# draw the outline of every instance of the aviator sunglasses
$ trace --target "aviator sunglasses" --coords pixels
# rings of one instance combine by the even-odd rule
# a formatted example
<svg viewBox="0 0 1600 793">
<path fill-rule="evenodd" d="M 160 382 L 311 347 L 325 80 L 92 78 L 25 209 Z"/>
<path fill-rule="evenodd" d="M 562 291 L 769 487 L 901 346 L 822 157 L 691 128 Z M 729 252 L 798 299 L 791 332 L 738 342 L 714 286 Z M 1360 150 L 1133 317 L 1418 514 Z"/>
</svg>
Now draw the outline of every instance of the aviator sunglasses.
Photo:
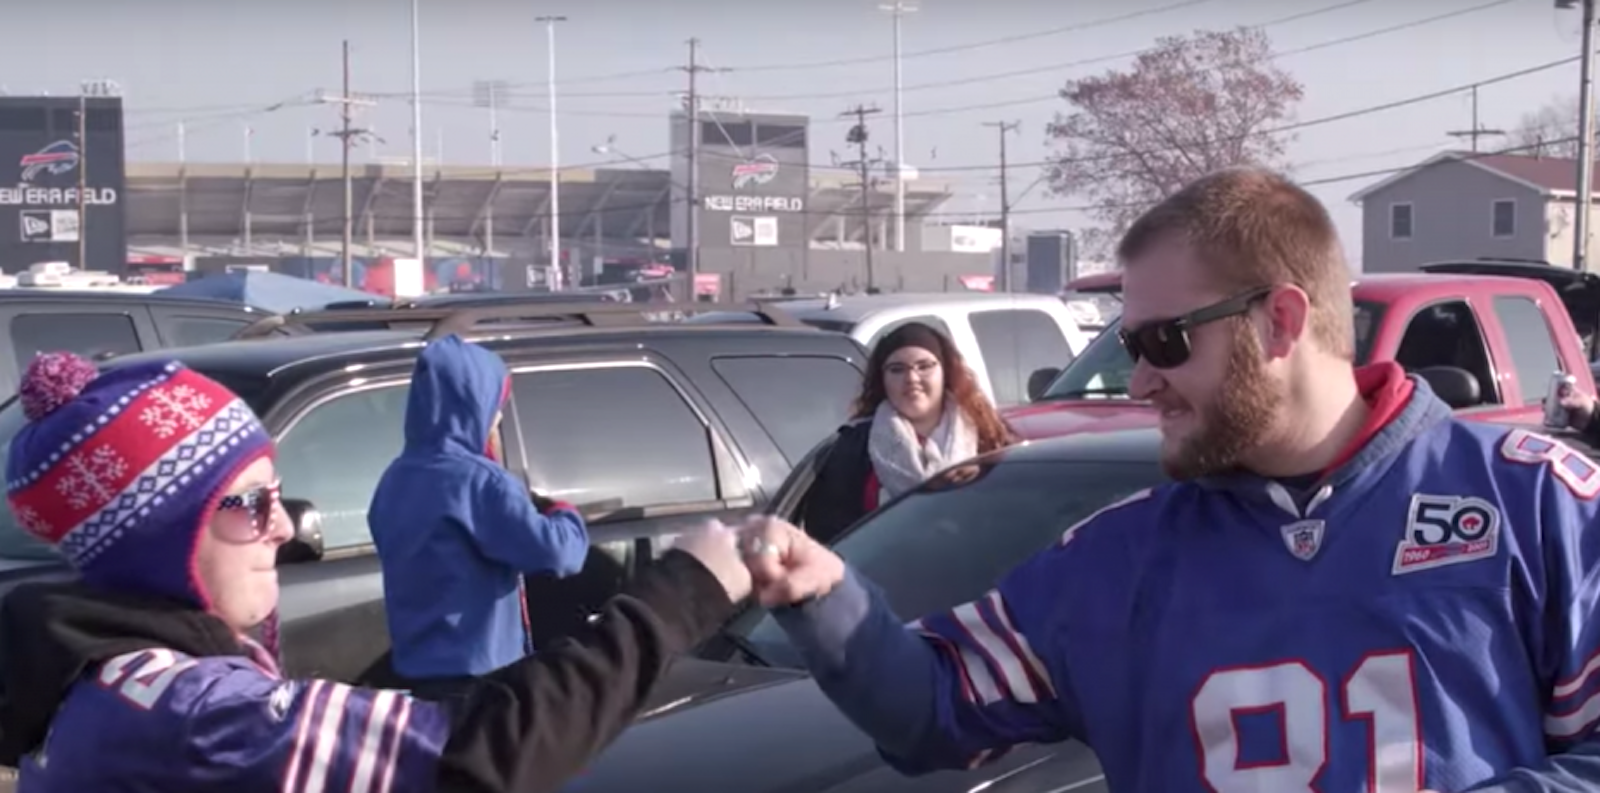
<svg viewBox="0 0 1600 793">
<path fill-rule="evenodd" d="M 1189 332 L 1197 327 L 1223 319 L 1244 314 L 1274 290 L 1273 286 L 1262 286 L 1174 318 L 1148 322 L 1132 329 L 1119 329 L 1118 336 L 1124 348 L 1136 364 L 1141 358 L 1157 369 L 1171 369 L 1182 365 L 1191 357 L 1192 349 Z"/>
<path fill-rule="evenodd" d="M 280 500 L 281 481 L 276 481 L 241 493 L 225 496 L 218 501 L 217 507 L 219 511 L 245 512 L 250 518 L 249 524 L 239 528 L 222 532 L 222 539 L 243 543 L 253 542 L 266 534 L 272 523 L 274 508 Z"/>
</svg>

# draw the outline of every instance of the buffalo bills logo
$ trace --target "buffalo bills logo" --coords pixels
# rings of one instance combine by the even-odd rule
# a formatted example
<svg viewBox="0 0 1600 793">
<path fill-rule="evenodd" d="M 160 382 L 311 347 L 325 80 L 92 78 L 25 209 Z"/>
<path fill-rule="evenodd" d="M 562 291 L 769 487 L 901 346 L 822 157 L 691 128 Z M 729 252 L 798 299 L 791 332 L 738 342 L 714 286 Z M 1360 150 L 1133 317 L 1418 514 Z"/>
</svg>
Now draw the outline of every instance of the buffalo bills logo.
<svg viewBox="0 0 1600 793">
<path fill-rule="evenodd" d="M 764 185 L 771 182 L 779 172 L 779 164 L 774 156 L 767 154 L 761 154 L 749 161 L 735 165 L 732 171 L 732 188 L 736 190 L 752 186 Z"/>
<path fill-rule="evenodd" d="M 20 160 L 21 173 L 20 177 L 23 182 L 31 182 L 42 173 L 48 173 L 52 175 L 59 175 L 71 172 L 80 162 L 79 149 L 75 143 L 63 140 L 55 142 L 35 153 L 23 156 Z"/>
</svg>

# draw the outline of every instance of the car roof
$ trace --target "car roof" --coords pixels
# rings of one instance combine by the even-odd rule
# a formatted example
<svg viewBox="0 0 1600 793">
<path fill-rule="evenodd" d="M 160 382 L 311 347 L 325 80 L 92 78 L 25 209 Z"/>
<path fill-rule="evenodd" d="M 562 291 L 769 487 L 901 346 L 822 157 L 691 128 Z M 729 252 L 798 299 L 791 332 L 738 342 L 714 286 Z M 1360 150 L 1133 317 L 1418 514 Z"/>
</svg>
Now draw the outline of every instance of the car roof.
<svg viewBox="0 0 1600 793">
<path fill-rule="evenodd" d="M 252 313 L 266 316 L 273 312 L 232 301 L 190 296 L 167 295 L 160 293 L 143 293 L 90 290 L 27 288 L 0 289 L 0 301 L 56 301 L 67 302 L 142 303 L 191 306 L 215 309 L 231 309 L 243 313 Z"/>
<path fill-rule="evenodd" d="M 1026 441 L 993 453 L 1000 464 L 1031 462 L 1078 462 L 1155 463 L 1159 460 L 1160 434 L 1158 428 L 1136 428 L 1122 430 L 1082 432 L 1060 437 Z"/>
<path fill-rule="evenodd" d="M 828 319 L 854 323 L 884 311 L 937 306 L 947 308 L 986 308 L 994 305 L 1061 304 L 1056 296 L 1024 293 L 961 292 L 957 293 L 893 293 L 849 295 L 832 298 L 810 298 L 774 301 L 775 307 L 801 320 Z"/>
<path fill-rule="evenodd" d="M 406 357 L 425 346 L 424 329 L 360 330 L 298 334 L 214 343 L 195 347 L 152 350 L 118 357 L 107 363 L 112 367 L 147 361 L 176 359 L 197 370 L 255 376 L 271 375 L 295 364 L 391 351 Z M 748 337 L 755 335 L 792 337 L 836 344 L 842 336 L 804 327 L 798 328 L 757 325 L 690 325 L 667 323 L 596 327 L 573 322 L 550 321 L 539 325 L 530 324 L 482 325 L 462 336 L 496 350 L 552 346 L 574 341 L 592 345 L 638 346 L 642 336 L 652 339 L 706 338 L 721 335 Z"/>
</svg>

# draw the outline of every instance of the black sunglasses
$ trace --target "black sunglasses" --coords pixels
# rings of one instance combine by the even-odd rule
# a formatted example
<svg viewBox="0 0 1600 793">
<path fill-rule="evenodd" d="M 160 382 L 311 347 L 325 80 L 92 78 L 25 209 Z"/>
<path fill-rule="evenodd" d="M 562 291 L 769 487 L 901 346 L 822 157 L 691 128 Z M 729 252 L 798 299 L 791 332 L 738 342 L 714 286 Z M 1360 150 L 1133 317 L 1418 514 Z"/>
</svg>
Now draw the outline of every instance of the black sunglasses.
<svg viewBox="0 0 1600 793">
<path fill-rule="evenodd" d="M 1147 322 L 1133 329 L 1119 328 L 1118 335 L 1124 348 L 1136 364 L 1142 358 L 1158 369 L 1174 368 L 1187 362 L 1192 352 L 1189 331 L 1206 324 L 1248 312 L 1254 304 L 1269 295 L 1275 287 L 1263 286 L 1174 318 Z"/>
</svg>

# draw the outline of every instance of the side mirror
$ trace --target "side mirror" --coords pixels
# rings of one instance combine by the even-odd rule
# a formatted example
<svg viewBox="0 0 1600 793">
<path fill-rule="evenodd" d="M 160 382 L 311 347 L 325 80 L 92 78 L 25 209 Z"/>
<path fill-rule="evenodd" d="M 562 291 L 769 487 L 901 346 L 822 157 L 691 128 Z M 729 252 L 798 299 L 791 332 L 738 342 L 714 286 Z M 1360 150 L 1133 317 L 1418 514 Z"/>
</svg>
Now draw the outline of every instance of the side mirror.
<svg viewBox="0 0 1600 793">
<path fill-rule="evenodd" d="M 279 548 L 277 559 L 279 565 L 294 564 L 322 560 L 324 553 L 324 540 L 320 513 L 310 501 L 299 499 L 284 499 L 282 504 L 291 522 L 294 532 L 293 537 Z"/>
<path fill-rule="evenodd" d="M 1416 370 L 1415 374 L 1426 382 L 1439 398 L 1452 408 L 1457 410 L 1476 406 L 1482 403 L 1482 388 L 1477 378 L 1465 369 L 1449 366 L 1432 366 Z"/>
<path fill-rule="evenodd" d="M 1046 367 L 1034 371 L 1029 377 L 1027 384 L 1027 398 L 1030 402 L 1039 399 L 1048 389 L 1050 385 L 1059 375 L 1062 369 L 1054 367 Z"/>
</svg>

